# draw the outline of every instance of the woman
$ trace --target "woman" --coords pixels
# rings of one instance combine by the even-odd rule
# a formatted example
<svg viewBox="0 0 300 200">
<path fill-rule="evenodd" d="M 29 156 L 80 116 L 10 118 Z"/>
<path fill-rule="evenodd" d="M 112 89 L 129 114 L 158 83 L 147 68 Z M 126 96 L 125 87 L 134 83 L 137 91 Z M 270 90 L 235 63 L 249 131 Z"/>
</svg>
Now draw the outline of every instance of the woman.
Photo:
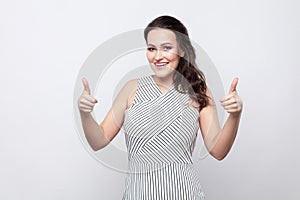
<svg viewBox="0 0 300 200">
<path fill-rule="evenodd" d="M 229 153 L 237 133 L 242 110 L 242 102 L 236 91 L 238 79 L 233 80 L 229 93 L 220 102 L 229 115 L 223 127 L 220 127 L 215 104 L 211 93 L 207 87 L 203 73 L 197 68 L 195 60 L 196 56 L 190 41 L 187 30 L 183 24 L 175 18 L 170 16 L 160 16 L 151 22 L 144 31 L 144 35 L 147 45 L 146 56 L 155 75 L 146 76 L 128 81 L 120 91 L 107 115 L 100 125 L 94 120 L 91 114 L 94 106 L 98 101 L 90 95 L 90 91 L 87 80 L 83 77 L 84 90 L 78 102 L 83 128 L 88 142 L 93 150 L 97 151 L 109 144 L 123 126 L 125 132 L 129 163 L 123 200 L 162 199 L 183 199 L 187 200 L 194 199 L 204 199 L 204 195 L 198 178 L 193 167 L 192 154 L 197 133 L 200 128 L 204 142 L 210 154 L 218 160 L 222 160 Z"/>
</svg>

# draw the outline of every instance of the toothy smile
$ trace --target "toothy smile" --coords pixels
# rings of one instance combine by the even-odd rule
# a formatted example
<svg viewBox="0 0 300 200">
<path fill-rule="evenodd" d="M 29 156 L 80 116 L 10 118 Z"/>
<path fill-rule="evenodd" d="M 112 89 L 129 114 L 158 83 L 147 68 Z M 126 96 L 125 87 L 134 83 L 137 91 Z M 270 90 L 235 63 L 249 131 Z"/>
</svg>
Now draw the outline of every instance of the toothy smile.
<svg viewBox="0 0 300 200">
<path fill-rule="evenodd" d="M 155 66 L 159 67 L 163 67 L 167 65 L 169 62 L 155 62 L 155 64 L 154 62 Z"/>
</svg>

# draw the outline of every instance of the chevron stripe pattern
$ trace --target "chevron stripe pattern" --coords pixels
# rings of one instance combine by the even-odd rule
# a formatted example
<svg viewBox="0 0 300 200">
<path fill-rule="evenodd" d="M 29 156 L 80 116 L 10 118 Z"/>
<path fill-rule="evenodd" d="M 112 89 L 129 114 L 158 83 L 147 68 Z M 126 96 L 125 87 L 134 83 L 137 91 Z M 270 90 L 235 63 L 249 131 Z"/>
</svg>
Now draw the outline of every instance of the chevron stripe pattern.
<svg viewBox="0 0 300 200">
<path fill-rule="evenodd" d="M 199 127 L 199 112 L 194 108 L 189 105 L 189 96 L 178 92 L 173 85 L 163 94 L 153 79 L 153 75 L 145 76 L 139 78 L 135 97 L 133 103 L 125 112 L 125 117 L 123 127 L 128 153 L 128 171 L 125 182 L 125 189 L 122 200 L 200 200 L 205 199 L 201 186 L 200 181 L 193 164 L 192 155 Z"/>
</svg>

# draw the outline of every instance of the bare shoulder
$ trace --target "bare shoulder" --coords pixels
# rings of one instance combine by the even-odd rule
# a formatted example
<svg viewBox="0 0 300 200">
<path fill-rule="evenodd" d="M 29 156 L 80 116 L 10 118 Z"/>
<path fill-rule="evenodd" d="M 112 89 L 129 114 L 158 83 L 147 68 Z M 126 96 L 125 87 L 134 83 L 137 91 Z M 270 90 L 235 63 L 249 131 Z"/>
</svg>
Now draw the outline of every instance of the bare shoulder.
<svg viewBox="0 0 300 200">
<path fill-rule="evenodd" d="M 206 95 L 210 98 L 208 99 L 209 101 L 209 105 L 211 106 L 215 106 L 215 102 L 211 91 L 207 86 Z"/>
<path fill-rule="evenodd" d="M 194 108 L 198 110 L 199 106 L 199 103 L 195 100 L 191 98 L 189 100 L 189 106 Z"/>
<path fill-rule="evenodd" d="M 127 103 L 127 101 L 134 92 L 135 94 L 136 87 L 137 89 L 138 79 L 132 79 L 128 81 L 123 85 L 123 86 L 119 92 L 115 100 L 116 104 L 117 104 L 121 105 L 119 104 Z"/>
<path fill-rule="evenodd" d="M 134 100 L 135 97 L 138 84 L 138 80 L 140 79 L 137 78 L 133 78 L 135 79 L 132 79 L 126 82 L 126 83 L 123 88 L 124 92 L 125 95 L 126 93 L 127 103 L 126 108 L 129 108 L 132 104 Z"/>
<path fill-rule="evenodd" d="M 140 79 L 137 78 L 133 78 L 135 79 L 131 79 L 127 81 L 125 85 L 129 88 L 134 88 L 135 90 L 138 84 L 138 80 Z"/>
<path fill-rule="evenodd" d="M 123 88 L 124 91 L 128 94 L 132 94 L 137 88 L 138 82 L 138 78 L 133 79 L 129 80 L 125 83 L 125 84 Z"/>
<path fill-rule="evenodd" d="M 206 107 L 214 105 L 214 99 L 210 89 L 207 87 L 206 94 L 209 98 L 209 103 Z M 200 103 L 199 105 L 198 101 L 194 100 L 195 99 L 190 98 L 189 103 L 190 106 L 196 109 L 199 109 Z M 204 108 L 203 108 L 202 111 L 206 109 Z"/>
</svg>

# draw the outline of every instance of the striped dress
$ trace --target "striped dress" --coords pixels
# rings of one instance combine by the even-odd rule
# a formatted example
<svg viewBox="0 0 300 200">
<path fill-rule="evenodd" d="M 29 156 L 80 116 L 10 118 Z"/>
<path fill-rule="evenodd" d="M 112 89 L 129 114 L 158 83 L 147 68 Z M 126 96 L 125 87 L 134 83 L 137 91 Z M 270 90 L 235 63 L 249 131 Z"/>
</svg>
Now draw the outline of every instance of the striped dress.
<svg viewBox="0 0 300 200">
<path fill-rule="evenodd" d="M 189 95 L 180 93 L 172 85 L 166 93 L 162 93 L 151 75 L 139 78 L 135 98 L 132 105 L 125 111 L 125 117 L 123 126 L 128 152 L 128 170 L 125 182 L 125 189 L 122 200 L 197 200 L 204 199 L 204 194 L 202 191 L 199 178 L 194 168 L 192 158 L 192 154 L 199 127 L 199 113 L 196 109 L 189 106 Z"/>
</svg>

